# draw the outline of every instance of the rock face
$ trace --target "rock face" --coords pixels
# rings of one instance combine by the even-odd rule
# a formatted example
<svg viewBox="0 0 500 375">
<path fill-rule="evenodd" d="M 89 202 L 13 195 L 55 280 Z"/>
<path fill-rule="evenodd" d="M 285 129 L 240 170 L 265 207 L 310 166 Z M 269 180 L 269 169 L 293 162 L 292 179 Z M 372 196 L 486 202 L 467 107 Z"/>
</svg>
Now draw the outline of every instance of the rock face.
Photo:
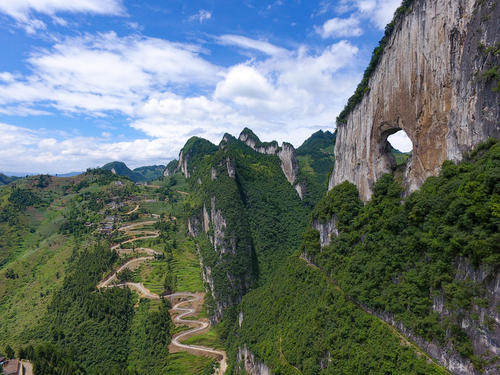
<svg viewBox="0 0 500 375">
<path fill-rule="evenodd" d="M 293 185 L 296 181 L 299 169 L 295 149 L 291 144 L 287 143 L 283 143 L 281 149 L 278 153 L 278 157 L 280 158 L 281 163 L 281 167 L 289 183 Z"/>
<path fill-rule="evenodd" d="M 303 199 L 306 189 L 304 183 L 296 181 L 298 180 L 299 167 L 295 148 L 289 143 L 283 142 L 281 147 L 279 147 L 277 142 L 275 141 L 268 143 L 262 143 L 252 131 L 248 129 L 244 129 L 238 138 L 248 146 L 257 152 L 269 155 L 276 155 L 279 157 L 281 164 L 281 168 L 288 181 L 295 189 L 300 198 Z"/>
<path fill-rule="evenodd" d="M 179 170 L 184 174 L 185 178 L 189 178 L 190 176 L 190 174 L 188 168 L 188 161 L 189 157 L 186 155 L 185 157 L 183 151 L 181 150 L 179 155 L 178 170 Z"/>
<path fill-rule="evenodd" d="M 338 236 L 337 222 L 337 218 L 334 214 L 328 222 L 322 222 L 318 220 L 312 220 L 312 227 L 318 231 L 320 235 L 320 242 L 321 248 L 328 246 L 331 242 L 332 236 Z"/>
<path fill-rule="evenodd" d="M 471 0 L 438 1 L 432 0 L 414 0 L 409 13 L 398 19 L 380 60 L 370 80 L 368 92 L 361 101 L 350 113 L 345 124 L 338 124 L 335 150 L 336 164 L 329 183 L 329 189 L 346 180 L 357 185 L 362 199 L 366 201 L 371 197 L 373 184 L 385 173 L 391 172 L 395 163 L 386 138 L 400 129 L 404 130 L 413 143 L 413 155 L 407 166 L 405 177 L 407 192 L 415 191 L 428 176 L 436 175 L 445 160 L 460 161 L 466 151 L 489 137 L 500 138 L 500 124 L 499 93 L 492 90 L 496 83 L 494 79 L 488 81 L 483 78 L 483 72 L 498 64 L 498 57 L 486 49 L 499 41 L 500 6 L 493 1 Z"/>
<path fill-rule="evenodd" d="M 279 149 L 278 143 L 275 141 L 268 143 L 263 143 L 248 129 L 244 129 L 239 136 L 239 140 L 243 142 L 256 151 L 263 154 L 273 155 L 277 153 Z"/>
<path fill-rule="evenodd" d="M 220 321 L 226 308 L 240 302 L 242 297 L 248 290 L 253 276 L 251 272 L 240 277 L 231 274 L 228 270 L 229 265 L 233 258 L 237 258 L 242 255 L 237 253 L 237 238 L 228 232 L 227 227 L 227 222 L 223 215 L 221 210 L 216 205 L 216 197 L 211 195 L 208 205 L 206 201 L 202 207 L 201 212 L 188 218 L 188 233 L 194 238 L 204 232 L 208 238 L 212 246 L 210 251 L 215 254 L 203 255 L 198 246 L 198 248 L 202 277 L 207 290 L 213 298 L 213 311 L 210 317 L 211 324 L 215 324 Z M 233 293 L 228 293 L 227 288 L 230 288 Z M 251 255 L 251 247 L 247 249 Z M 247 258 L 251 258 L 250 254 Z M 224 279 L 223 283 L 220 279 Z M 217 281 L 215 276 L 218 276 Z"/>
<path fill-rule="evenodd" d="M 246 346 L 238 348 L 237 360 L 238 362 L 244 370 L 246 374 L 251 375 L 270 375 L 271 373 L 270 369 L 261 361 L 257 360 L 254 354 L 249 351 Z M 241 373 L 239 370 L 237 373 Z"/>
</svg>

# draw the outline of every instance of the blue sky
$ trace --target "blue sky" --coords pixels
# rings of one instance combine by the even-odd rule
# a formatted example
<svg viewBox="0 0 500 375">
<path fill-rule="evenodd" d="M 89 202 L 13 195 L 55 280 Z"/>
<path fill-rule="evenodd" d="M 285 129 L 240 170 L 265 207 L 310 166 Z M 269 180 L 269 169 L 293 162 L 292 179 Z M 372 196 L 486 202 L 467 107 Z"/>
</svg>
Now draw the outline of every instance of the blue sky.
<svg viewBox="0 0 500 375">
<path fill-rule="evenodd" d="M 166 162 L 175 157 L 186 140 L 194 134 L 218 143 L 225 131 L 236 135 L 247 125 L 264 140 L 288 141 L 298 146 L 317 129 L 335 130 L 335 118 L 358 83 L 371 54 L 400 0 L 334 0 L 330 1 L 280 0 L 205 1 L 61 0 L 1 0 L 0 10 L 0 171 L 60 173 L 94 167 L 113 160 L 122 160 L 133 167 Z M 392 142 L 404 149 L 404 139 Z"/>
</svg>

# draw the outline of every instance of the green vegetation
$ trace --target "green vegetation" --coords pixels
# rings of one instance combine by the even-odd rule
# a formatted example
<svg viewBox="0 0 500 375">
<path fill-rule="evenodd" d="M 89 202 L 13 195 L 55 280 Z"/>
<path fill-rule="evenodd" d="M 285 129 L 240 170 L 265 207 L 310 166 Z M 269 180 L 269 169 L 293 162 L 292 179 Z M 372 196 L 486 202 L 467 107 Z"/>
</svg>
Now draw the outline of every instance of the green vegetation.
<svg viewBox="0 0 500 375">
<path fill-rule="evenodd" d="M 210 268 L 214 283 L 215 298 L 222 303 L 230 305 L 235 303 L 251 288 L 263 282 L 271 275 L 286 255 L 299 245 L 301 232 L 307 220 L 308 208 L 300 199 L 295 190 L 287 181 L 281 169 L 279 158 L 275 155 L 267 155 L 258 153 L 236 138 L 226 135 L 224 145 L 217 152 L 203 156 L 195 174 L 189 179 L 192 192 L 186 202 L 186 210 L 191 217 L 192 224 L 199 233 L 197 240 L 204 266 Z M 212 219 L 206 235 L 202 227 L 204 209 L 210 215 L 218 218 L 218 231 L 223 225 L 224 237 L 218 235 L 216 252 L 209 238 L 216 236 L 214 224 Z M 214 308 L 212 299 L 207 295 L 207 300 L 212 312 Z M 229 175 L 228 169 L 234 168 L 234 178 Z"/>
<path fill-rule="evenodd" d="M 246 127 L 242 130 L 240 136 L 243 135 L 247 137 L 247 139 L 255 143 L 255 147 L 258 148 L 266 148 L 270 146 L 274 146 L 274 147 L 278 148 L 278 144 L 276 141 L 268 142 L 262 142 L 256 134 L 250 129 Z M 230 138 L 234 140 L 235 138 L 230 135 L 226 133 L 225 136 Z"/>
<path fill-rule="evenodd" d="M 402 152 L 393 148 L 391 152 L 394 157 L 396 164 L 397 167 L 405 165 L 412 154 L 412 152 Z"/>
<path fill-rule="evenodd" d="M 299 164 L 299 180 L 305 181 L 306 189 L 304 200 L 313 208 L 322 195 L 327 191 L 328 179 L 334 165 L 335 159 L 334 152 L 336 133 L 332 133 L 328 131 L 324 132 L 320 130 L 309 137 L 296 151 Z"/>
<path fill-rule="evenodd" d="M 0 173 L 0 186 L 2 185 L 6 185 L 18 179 L 18 177 L 11 176 L 7 176 L 4 174 Z"/>
<path fill-rule="evenodd" d="M 184 162 L 187 164 L 187 170 L 191 175 L 200 164 L 205 157 L 216 152 L 218 148 L 210 142 L 202 138 L 196 137 L 191 137 L 186 143 L 181 152 L 182 153 Z"/>
<path fill-rule="evenodd" d="M 303 246 L 304 252 L 331 275 L 345 292 L 373 310 L 390 312 L 418 335 L 430 340 L 453 343 L 456 350 L 473 361 L 479 369 L 483 362 L 474 355 L 471 343 L 460 324 L 462 315 L 474 306 L 484 303 L 484 290 L 480 284 L 476 284 L 469 279 L 459 280 L 455 278 L 457 262 L 465 258 L 474 268 L 485 264 L 497 270 L 500 265 L 500 257 L 497 245 L 500 239 L 500 143 L 491 140 L 476 149 L 466 160 L 458 165 L 448 162 L 444 163 L 439 177 L 430 177 L 421 188 L 402 202 L 402 187 L 389 175 L 383 176 L 375 186 L 373 198 L 365 206 L 361 205 L 354 186 L 346 183 L 337 186 L 322 200 L 313 214 L 322 220 L 334 214 L 338 217 L 340 234 L 329 246 L 319 251 L 319 245 L 311 235 Z M 433 296 L 444 295 L 445 307 L 451 314 L 444 318 L 432 310 Z M 488 331 L 487 326 L 481 328 Z"/>
<path fill-rule="evenodd" d="M 113 170 L 115 174 L 119 176 L 123 176 L 128 178 L 134 182 L 146 182 L 155 180 L 161 177 L 165 168 L 163 165 L 159 165 L 139 167 L 132 170 L 124 163 L 119 161 L 115 161 L 106 164 L 100 168 L 103 170 L 111 171 Z"/>
<path fill-rule="evenodd" d="M 166 374 L 168 363 L 168 359 L 167 355 L 173 326 L 169 313 L 170 305 L 168 301 L 162 300 L 158 303 L 142 299 L 136 309 L 132 323 L 130 339 L 130 349 L 127 369 L 130 374 Z"/>
<path fill-rule="evenodd" d="M 411 11 L 411 6 L 414 0 L 403 0 L 402 4 L 396 11 L 393 19 L 390 23 L 386 25 L 384 35 L 380 41 L 379 44 L 374 50 L 368 66 L 364 72 L 362 80 L 357 87 L 354 94 L 349 98 L 347 104 L 337 118 L 337 125 L 346 124 L 348 116 L 356 106 L 360 103 L 364 96 L 369 90 L 369 82 L 371 77 L 375 71 L 383 55 L 384 50 L 392 35 L 396 26 L 405 15 Z"/>
<path fill-rule="evenodd" d="M 115 174 L 117 175 L 126 177 L 135 182 L 137 182 L 142 181 L 143 177 L 138 173 L 129 169 L 127 165 L 125 163 L 117 161 L 112 162 L 108 163 L 101 167 L 101 169 L 111 171 Z"/>
<path fill-rule="evenodd" d="M 321 271 L 309 266 L 296 256 L 291 256 L 276 272 L 270 282 L 245 296 L 241 305 L 243 320 L 240 330 L 237 323 L 227 334 L 227 339 L 230 343 L 230 357 L 234 358 L 237 349 L 246 345 L 250 351 L 269 366 L 273 373 L 280 374 L 443 374 L 447 373 L 438 367 L 427 363 L 425 359 L 416 354 L 413 347 L 403 341 L 386 325 L 376 318 L 365 313 L 341 293 L 326 277 Z"/>
<path fill-rule="evenodd" d="M 36 375 L 51 375 L 55 374 L 68 375 L 85 375 L 85 370 L 77 363 L 73 362 L 70 358 L 66 356 L 53 345 L 49 344 L 39 344 L 34 347 L 30 345 L 20 350 L 19 357 L 30 360 L 33 364 L 33 370 Z"/>
<path fill-rule="evenodd" d="M 209 375 L 213 374 L 214 369 L 216 365 L 216 361 L 211 358 L 199 356 L 195 356 L 191 354 L 183 352 L 174 353 L 169 356 L 169 361 L 167 369 L 165 374 L 186 375 Z"/>
<path fill-rule="evenodd" d="M 165 165 L 155 165 L 151 166 L 146 166 L 140 167 L 133 169 L 133 172 L 140 175 L 141 177 L 141 181 L 147 181 L 145 182 L 156 180 L 162 177 L 165 169 Z"/>
<path fill-rule="evenodd" d="M 171 160 L 167 165 L 165 169 L 172 175 L 176 173 L 178 165 L 178 160 L 174 159 L 175 160 Z"/>
<path fill-rule="evenodd" d="M 75 251 L 69 264 L 68 274 L 65 279 L 62 288 L 54 296 L 48 310 L 48 314 L 41 328 L 42 333 L 40 338 L 54 343 L 59 350 L 64 352 L 84 367 L 89 374 L 102 373 L 113 369 L 117 370 L 126 367 L 131 323 L 134 313 L 133 307 L 134 301 L 132 293 L 127 289 L 117 288 L 96 292 L 96 285 L 116 261 L 117 254 L 109 251 L 109 244 L 103 243 L 83 251 Z"/>
<path fill-rule="evenodd" d="M 183 341 L 184 344 L 193 345 L 203 346 L 212 348 L 217 349 L 224 349 L 224 346 L 220 339 L 219 335 L 216 329 L 213 328 L 199 335 L 193 336 Z"/>
</svg>

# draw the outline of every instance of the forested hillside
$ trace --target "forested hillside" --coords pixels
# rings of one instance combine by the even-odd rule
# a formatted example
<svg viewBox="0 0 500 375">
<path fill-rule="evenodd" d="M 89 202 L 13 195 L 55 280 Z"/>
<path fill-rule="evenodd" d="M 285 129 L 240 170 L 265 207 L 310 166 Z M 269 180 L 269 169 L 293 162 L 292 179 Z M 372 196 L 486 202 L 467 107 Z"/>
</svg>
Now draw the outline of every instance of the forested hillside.
<svg viewBox="0 0 500 375">
<path fill-rule="evenodd" d="M 176 221 L 183 216 L 183 206 L 186 193 L 182 175 L 156 181 L 153 187 L 137 186 L 128 179 L 98 168 L 73 178 L 60 178 L 43 175 L 19 180 L 16 185 L 0 188 L 2 221 L 0 284 L 0 352 L 31 360 L 36 375 L 63 374 L 211 374 L 216 363 L 213 358 L 199 357 L 185 352 L 169 354 L 172 335 L 187 330 L 187 326 L 174 326 L 170 314 L 170 300 L 159 295 L 183 291 L 200 293 L 203 289 L 194 244 L 186 235 L 185 219 Z M 151 300 L 129 288 L 99 287 L 117 267 L 122 267 L 136 257 L 142 260 L 136 266 L 118 273 L 116 283 L 132 281 L 155 293 Z M 217 341 L 217 336 L 209 330 L 211 341 Z M 198 314 L 205 314 L 201 305 L 196 308 Z"/>
<path fill-rule="evenodd" d="M 193 193 L 190 202 L 190 223 L 191 233 L 197 237 L 207 285 L 214 298 L 211 308 L 215 320 L 220 320 L 225 309 L 237 303 L 245 293 L 264 282 L 284 259 L 300 242 L 300 234 L 307 220 L 308 209 L 283 174 L 278 157 L 257 152 L 238 139 L 226 134 L 218 150 L 214 153 L 212 148 L 207 148 L 210 152 L 203 157 L 201 152 L 195 153 L 199 161 L 192 169 L 190 181 Z"/>
<path fill-rule="evenodd" d="M 16 180 L 19 177 L 7 176 L 4 174 L 0 173 L 0 186 L 2 185 L 6 185 Z"/>
<path fill-rule="evenodd" d="M 127 177 L 134 182 L 146 182 L 155 180 L 161 177 L 165 168 L 163 165 L 159 165 L 139 167 L 132 170 L 123 162 L 113 161 L 115 162 L 108 163 L 101 167 L 102 169 L 111 171 L 119 176 L 123 176 Z"/>
<path fill-rule="evenodd" d="M 456 355 L 455 360 L 472 364 L 471 373 L 497 370 L 497 359 L 490 350 L 494 344 L 496 325 L 494 319 L 499 313 L 495 286 L 498 281 L 499 258 L 498 239 L 500 220 L 498 206 L 500 199 L 500 144 L 492 140 L 480 146 L 458 165 L 446 161 L 439 177 L 428 178 L 420 190 L 403 200 L 401 184 L 388 174 L 376 184 L 374 197 L 364 206 L 355 186 L 346 182 L 337 186 L 325 195 L 312 214 L 311 225 L 304 235 L 301 247 L 274 275 L 271 281 L 244 297 L 239 309 L 233 317 L 233 328 L 226 331 L 233 359 L 246 348 L 277 373 L 295 373 L 295 368 L 304 373 L 443 373 L 436 367 L 432 368 L 422 360 L 432 348 L 445 348 Z M 317 225 L 327 225 L 332 219 L 339 234 L 330 231 L 330 244 L 322 244 Z M 478 331 L 493 341 L 477 344 Z M 236 362 L 235 367 L 244 366 L 243 362 Z M 405 339 L 418 345 L 404 344 Z"/>
</svg>

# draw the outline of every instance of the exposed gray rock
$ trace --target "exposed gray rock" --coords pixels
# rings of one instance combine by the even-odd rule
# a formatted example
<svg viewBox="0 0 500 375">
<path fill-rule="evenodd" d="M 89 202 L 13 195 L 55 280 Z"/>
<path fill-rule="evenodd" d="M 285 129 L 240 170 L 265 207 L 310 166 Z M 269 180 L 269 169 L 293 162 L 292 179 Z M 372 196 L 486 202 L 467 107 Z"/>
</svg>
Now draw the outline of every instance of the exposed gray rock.
<svg viewBox="0 0 500 375">
<path fill-rule="evenodd" d="M 217 177 L 217 172 L 215 168 L 213 166 L 211 169 L 211 179 L 212 181 L 216 179 Z"/>
<path fill-rule="evenodd" d="M 263 154 L 274 155 L 278 152 L 279 148 L 278 143 L 274 141 L 263 145 L 257 145 L 256 141 L 252 138 L 246 133 L 242 132 L 239 137 L 239 140 L 243 142 L 248 146 L 254 150 L 258 152 Z"/>
<path fill-rule="evenodd" d="M 303 200 L 305 192 L 305 187 L 304 183 L 300 182 L 295 185 L 295 189 L 301 200 Z"/>
<path fill-rule="evenodd" d="M 294 185 L 298 174 L 298 164 L 294 147 L 291 144 L 283 142 L 281 149 L 278 153 L 278 156 L 281 162 L 281 168 L 287 179 L 290 184 Z"/>
<path fill-rule="evenodd" d="M 480 45 L 492 46 L 500 39 L 499 31 L 500 7 L 494 1 L 471 0 L 438 1 L 432 0 L 415 0 L 409 13 L 395 24 L 395 29 L 370 80 L 368 93 L 347 117 L 347 124 L 338 124 L 335 150 L 336 162 L 329 184 L 329 189 L 347 179 L 359 188 L 361 198 L 366 201 L 371 197 L 373 184 L 384 174 L 392 170 L 394 162 L 387 140 L 388 136 L 402 128 L 413 142 L 413 156 L 407 166 L 405 181 L 407 192 L 415 191 L 429 176 L 437 175 L 444 160 L 460 161 L 464 152 L 489 137 L 500 138 L 500 119 L 499 94 L 491 91 L 495 82 L 485 82 L 480 73 L 491 67 L 493 58 L 480 49 Z"/>
<path fill-rule="evenodd" d="M 320 237 L 320 244 L 322 248 L 330 244 L 333 236 L 338 236 L 338 230 L 337 225 L 338 219 L 334 214 L 329 221 L 325 222 L 321 222 L 318 220 L 313 220 L 312 225 L 313 228 L 319 231 Z"/>
<path fill-rule="evenodd" d="M 226 164 L 229 177 L 234 178 L 235 178 L 236 174 L 234 160 L 233 160 L 228 157 L 226 159 Z"/>
<path fill-rule="evenodd" d="M 261 361 L 256 358 L 254 354 L 249 351 L 246 346 L 238 347 L 237 361 L 243 368 L 247 375 L 270 375 L 271 373 L 270 369 Z M 237 373 L 241 373 L 241 372 L 237 370 Z"/>
<path fill-rule="evenodd" d="M 200 221 L 197 216 L 193 216 L 189 218 L 188 219 L 187 224 L 188 228 L 188 232 L 190 236 L 194 238 L 195 237 L 200 233 Z"/>
<path fill-rule="evenodd" d="M 179 159 L 178 170 L 179 170 L 184 174 L 185 178 L 189 178 L 190 176 L 190 174 L 188 170 L 188 161 L 189 157 L 187 155 L 185 156 L 184 157 L 183 152 L 182 149 L 179 155 Z"/>
</svg>

